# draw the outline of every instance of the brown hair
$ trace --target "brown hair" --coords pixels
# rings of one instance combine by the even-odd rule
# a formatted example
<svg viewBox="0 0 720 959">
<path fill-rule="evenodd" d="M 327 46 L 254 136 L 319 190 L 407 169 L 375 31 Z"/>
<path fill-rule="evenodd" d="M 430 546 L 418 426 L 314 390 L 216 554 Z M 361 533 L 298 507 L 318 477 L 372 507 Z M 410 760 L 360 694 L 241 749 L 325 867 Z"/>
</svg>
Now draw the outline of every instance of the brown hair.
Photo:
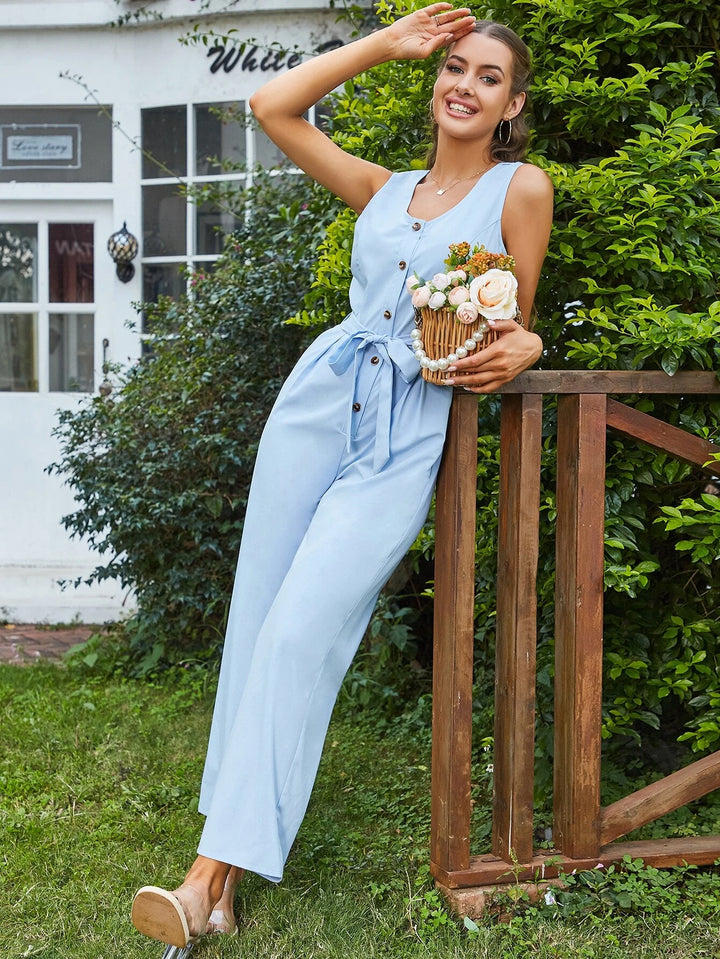
<svg viewBox="0 0 720 959">
<path fill-rule="evenodd" d="M 490 155 L 492 160 L 498 162 L 510 162 L 524 159 L 529 139 L 529 130 L 524 116 L 528 103 L 527 96 L 532 76 L 531 57 L 530 52 L 526 45 L 514 31 L 505 25 L 489 20 L 478 20 L 475 25 L 473 32 L 498 40 L 510 49 L 512 58 L 511 96 L 524 92 L 527 98 L 519 114 L 512 119 L 510 138 L 507 143 L 501 141 L 499 135 L 501 124 L 495 129 L 490 146 Z M 432 122 L 432 146 L 426 160 L 427 169 L 431 169 L 437 157 L 438 135 L 438 127 L 433 117 Z M 438 74 L 442 71 L 453 46 L 447 48 L 438 68 Z M 503 128 L 503 139 L 506 139 L 506 132 Z"/>
</svg>

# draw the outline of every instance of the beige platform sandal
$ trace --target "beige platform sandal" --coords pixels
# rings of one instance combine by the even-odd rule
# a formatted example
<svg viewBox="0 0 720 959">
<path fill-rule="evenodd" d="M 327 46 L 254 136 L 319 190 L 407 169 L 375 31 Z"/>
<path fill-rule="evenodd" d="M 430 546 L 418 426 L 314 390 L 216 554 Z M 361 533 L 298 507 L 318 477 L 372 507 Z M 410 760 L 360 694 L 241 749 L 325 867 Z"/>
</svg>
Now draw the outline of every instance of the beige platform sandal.
<svg viewBox="0 0 720 959">
<path fill-rule="evenodd" d="M 188 959 L 197 941 L 197 937 L 191 937 L 185 912 L 179 899 L 172 893 L 162 888 L 154 886 L 143 886 L 135 895 L 132 906 L 131 919 L 137 930 L 143 934 L 167 944 L 162 959 Z"/>
<path fill-rule="evenodd" d="M 224 934 L 227 935 L 234 935 L 238 933 L 238 929 L 234 914 L 228 915 L 223 909 L 214 909 L 211 913 L 206 927 L 205 934 L 212 936 Z"/>
</svg>

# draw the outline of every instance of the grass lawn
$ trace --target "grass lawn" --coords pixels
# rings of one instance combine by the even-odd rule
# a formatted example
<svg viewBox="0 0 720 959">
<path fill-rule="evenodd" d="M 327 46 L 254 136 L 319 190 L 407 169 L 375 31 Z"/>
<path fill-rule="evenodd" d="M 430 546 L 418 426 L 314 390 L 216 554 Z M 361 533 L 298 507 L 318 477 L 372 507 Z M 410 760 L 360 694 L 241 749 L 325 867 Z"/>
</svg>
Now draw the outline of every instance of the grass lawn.
<svg viewBox="0 0 720 959">
<path fill-rule="evenodd" d="M 486 919 L 470 930 L 446 914 L 427 874 L 429 819 L 429 741 L 401 725 L 382 734 L 368 713 L 358 719 L 346 705 L 335 713 L 311 807 L 278 887 L 252 876 L 242 884 L 237 904 L 241 924 L 239 938 L 207 941 L 193 954 L 204 958 L 301 959 L 348 957 L 459 957 L 497 959 L 508 957 L 644 957 L 720 957 L 720 878 L 712 871 L 665 874 L 662 880 L 639 868 L 623 878 L 603 876 L 561 895 L 559 905 L 522 909 L 509 924 Z M 0 958 L 41 956 L 45 959 L 160 959 L 163 947 L 136 934 L 128 919 L 133 891 L 143 883 L 177 885 L 194 854 L 201 823 L 196 804 L 213 694 L 200 674 L 190 672 L 162 685 L 120 681 L 90 682 L 65 669 L 41 664 L 30 667 L 0 666 Z"/>
</svg>

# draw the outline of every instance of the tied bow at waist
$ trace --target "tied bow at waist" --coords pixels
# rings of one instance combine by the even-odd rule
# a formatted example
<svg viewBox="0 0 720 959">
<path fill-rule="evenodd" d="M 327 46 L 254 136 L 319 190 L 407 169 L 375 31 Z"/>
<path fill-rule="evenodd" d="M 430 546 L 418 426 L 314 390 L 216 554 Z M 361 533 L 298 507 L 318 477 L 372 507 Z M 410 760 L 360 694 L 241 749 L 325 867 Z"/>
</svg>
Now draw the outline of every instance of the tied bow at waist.
<svg viewBox="0 0 720 959">
<path fill-rule="evenodd" d="M 357 391 L 359 373 L 365 350 L 370 346 L 382 358 L 383 362 L 378 374 L 380 393 L 378 402 L 373 467 L 374 472 L 379 472 L 390 459 L 390 435 L 393 399 L 393 380 L 396 371 L 408 385 L 419 375 L 420 368 L 412 349 L 403 339 L 367 330 L 352 313 L 338 328 L 347 335 L 331 350 L 328 359 L 329 365 L 336 375 L 342 375 L 353 363 L 353 393 L 349 400 L 346 426 L 347 446 L 348 452 L 352 444 L 352 420 L 354 399 Z"/>
</svg>

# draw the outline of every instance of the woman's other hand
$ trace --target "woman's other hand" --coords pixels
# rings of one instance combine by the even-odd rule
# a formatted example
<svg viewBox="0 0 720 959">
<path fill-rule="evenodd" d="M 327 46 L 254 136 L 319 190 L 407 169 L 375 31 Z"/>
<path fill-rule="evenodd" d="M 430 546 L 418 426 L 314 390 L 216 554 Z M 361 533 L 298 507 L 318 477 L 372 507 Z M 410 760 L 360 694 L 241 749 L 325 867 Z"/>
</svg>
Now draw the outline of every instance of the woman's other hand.
<svg viewBox="0 0 720 959">
<path fill-rule="evenodd" d="M 448 370 L 444 381 L 445 385 L 462 387 L 474 393 L 490 393 L 512 380 L 521 372 L 534 364 L 542 354 L 543 345 L 540 336 L 525 329 L 513 320 L 497 320 L 490 323 L 491 328 L 501 334 L 498 339 L 483 349 L 456 361 Z"/>
</svg>

